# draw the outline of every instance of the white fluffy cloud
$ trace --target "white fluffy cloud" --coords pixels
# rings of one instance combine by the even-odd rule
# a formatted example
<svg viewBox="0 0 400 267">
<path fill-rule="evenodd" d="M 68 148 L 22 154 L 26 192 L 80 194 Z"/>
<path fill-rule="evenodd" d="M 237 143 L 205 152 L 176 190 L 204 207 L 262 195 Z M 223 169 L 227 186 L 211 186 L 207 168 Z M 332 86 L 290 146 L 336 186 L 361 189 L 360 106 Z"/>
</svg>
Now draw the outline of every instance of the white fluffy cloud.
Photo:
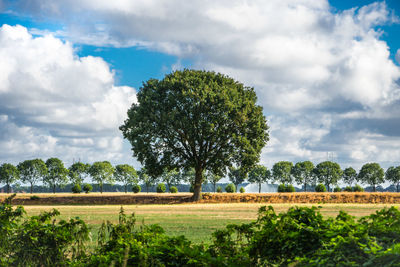
<svg viewBox="0 0 400 267">
<path fill-rule="evenodd" d="M 65 24 L 65 30 L 58 33 L 73 42 L 119 47 L 135 45 L 190 59 L 195 67 L 220 71 L 234 77 L 248 85 L 254 86 L 259 96 L 259 102 L 265 109 L 266 115 L 273 114 L 270 118 L 272 140 L 263 153 L 263 161 L 271 163 L 283 159 L 295 161 L 309 159 L 316 161 L 325 160 L 327 152 L 333 153 L 341 164 L 361 164 L 365 162 L 382 160 L 388 164 L 399 164 L 382 155 L 396 154 L 399 147 L 387 145 L 391 142 L 400 143 L 400 126 L 389 124 L 400 119 L 398 107 L 400 96 L 400 69 L 391 59 L 387 43 L 381 39 L 382 33 L 378 26 L 398 21 L 397 17 L 384 2 L 376 2 L 369 5 L 335 13 L 327 0 L 259 0 L 247 1 L 233 0 L 205 1 L 201 0 L 185 1 L 174 0 L 170 1 L 145 0 L 137 1 L 62 0 L 58 1 L 42 0 L 32 0 L 27 3 L 19 0 L 14 6 L 18 11 L 37 16 L 50 17 Z M 393 128 L 390 137 L 385 131 L 385 127 Z M 379 127 L 374 124 L 374 120 L 383 120 Z M 110 83 L 105 74 L 103 83 Z"/>
<path fill-rule="evenodd" d="M 103 59 L 96 57 L 78 57 L 70 43 L 64 42 L 50 35 L 39 37 L 33 37 L 25 27 L 4 25 L 0 29 L 0 132 L 2 136 L 0 140 L 1 160 L 7 160 L 16 161 L 33 157 L 48 157 L 57 156 L 70 163 L 73 158 L 90 161 L 107 159 L 113 161 L 122 160 L 126 153 L 123 148 L 122 137 L 118 127 L 126 117 L 127 108 L 136 100 L 135 90 L 131 87 L 114 85 L 114 74 Z"/>
</svg>

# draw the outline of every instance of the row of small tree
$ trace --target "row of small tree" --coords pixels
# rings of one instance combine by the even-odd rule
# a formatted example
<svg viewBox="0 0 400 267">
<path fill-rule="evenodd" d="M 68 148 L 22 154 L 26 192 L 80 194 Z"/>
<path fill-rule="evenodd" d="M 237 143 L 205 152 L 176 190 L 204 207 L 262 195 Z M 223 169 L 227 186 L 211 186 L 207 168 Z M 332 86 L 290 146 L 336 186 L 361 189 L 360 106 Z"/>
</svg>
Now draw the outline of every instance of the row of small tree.
<svg viewBox="0 0 400 267">
<path fill-rule="evenodd" d="M 87 176 L 90 176 L 93 182 L 99 185 L 101 193 L 103 191 L 103 183 L 112 183 L 116 181 L 123 183 L 125 187 L 125 193 L 127 190 L 127 185 L 138 182 L 138 175 L 136 171 L 132 166 L 126 164 L 116 165 L 114 168 L 111 163 L 107 161 L 102 161 L 96 162 L 91 165 L 80 162 L 73 163 L 69 168 L 66 168 L 61 160 L 57 158 L 50 158 L 45 162 L 41 159 L 26 160 L 15 166 L 9 163 L 5 163 L 0 166 L 0 182 L 6 185 L 8 194 L 10 191 L 10 185 L 19 181 L 30 184 L 30 192 L 32 193 L 34 185 L 41 181 L 55 192 L 57 187 L 62 187 L 69 183 L 76 185 L 80 185 Z"/>
<path fill-rule="evenodd" d="M 182 171 L 164 171 L 160 177 L 150 177 L 144 167 L 139 171 L 127 164 L 121 164 L 114 167 L 109 161 L 102 161 L 96 162 L 91 165 L 80 162 L 73 163 L 69 168 L 64 167 L 64 163 L 59 158 L 50 158 L 45 162 L 40 159 L 25 160 L 16 166 L 6 162 L 0 166 L 0 182 L 6 185 L 8 194 L 11 184 L 19 181 L 30 184 L 31 194 L 34 185 L 41 181 L 55 192 L 57 187 L 62 187 L 69 183 L 80 185 L 86 177 L 91 177 L 92 182 L 98 184 L 102 193 L 104 183 L 110 183 L 119 182 L 123 184 L 126 192 L 129 185 L 141 183 L 145 186 L 147 191 L 158 182 L 164 182 L 170 188 L 184 182 L 194 185 L 195 173 L 194 169 Z M 239 168 L 229 168 L 228 176 L 230 180 L 236 187 L 247 180 L 251 183 L 258 184 L 260 193 L 262 183 L 275 182 L 285 185 L 289 185 L 295 183 L 303 185 L 304 191 L 307 191 L 307 186 L 323 183 L 327 187 L 328 191 L 340 181 L 352 186 L 356 182 L 371 185 L 375 192 L 376 186 L 386 181 L 395 185 L 398 192 L 400 188 L 400 166 L 387 168 L 386 173 L 377 162 L 364 164 L 358 173 L 354 168 L 349 167 L 342 170 L 338 163 L 327 161 L 315 165 L 310 161 L 298 162 L 294 164 L 288 161 L 281 161 L 274 164 L 271 170 L 264 166 L 258 165 L 246 173 Z M 208 172 L 204 175 L 216 190 L 216 184 L 224 177 Z"/>
<path fill-rule="evenodd" d="M 307 191 L 307 185 L 315 185 L 322 182 L 330 192 L 331 187 L 338 184 L 340 180 L 351 186 L 356 182 L 371 185 L 374 191 L 376 191 L 376 186 L 386 181 L 396 186 L 397 192 L 399 192 L 400 178 L 400 166 L 394 167 L 389 167 L 386 171 L 377 163 L 368 163 L 364 164 L 358 173 L 354 168 L 349 167 L 342 170 L 338 163 L 330 161 L 321 162 L 315 166 L 311 161 L 307 161 L 299 162 L 294 165 L 288 161 L 281 161 L 274 164 L 271 171 L 264 166 L 258 165 L 249 172 L 248 181 L 259 185 L 259 193 L 261 190 L 261 184 L 269 182 L 278 182 L 285 185 L 293 184 L 295 182 L 298 184 L 303 185 L 304 191 Z M 231 175 L 231 181 L 236 184 L 242 183 L 246 179 L 245 175 L 240 176 L 238 180 L 236 175 Z"/>
</svg>

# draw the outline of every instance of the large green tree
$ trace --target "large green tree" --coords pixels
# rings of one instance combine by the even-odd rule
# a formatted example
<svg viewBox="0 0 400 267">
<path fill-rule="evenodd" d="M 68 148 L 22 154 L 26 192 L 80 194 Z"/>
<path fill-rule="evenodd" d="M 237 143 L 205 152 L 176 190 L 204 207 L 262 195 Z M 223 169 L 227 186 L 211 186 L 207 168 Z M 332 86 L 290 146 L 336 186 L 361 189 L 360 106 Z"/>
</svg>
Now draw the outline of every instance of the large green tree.
<svg viewBox="0 0 400 267">
<path fill-rule="evenodd" d="M 5 163 L 0 166 L 0 182 L 2 182 L 6 184 L 7 189 L 7 193 L 11 192 L 10 191 L 10 184 L 16 182 L 19 178 L 19 172 L 17 168 L 13 165 L 9 163 Z"/>
<path fill-rule="evenodd" d="M 69 168 L 69 173 L 70 181 L 74 184 L 79 184 L 79 186 L 83 182 L 85 177 L 88 173 L 89 167 L 90 169 L 90 164 L 86 164 L 81 162 L 74 162 Z"/>
<path fill-rule="evenodd" d="M 388 168 L 385 174 L 386 180 L 396 186 L 396 191 L 399 192 L 400 180 L 400 166 L 394 167 L 392 166 Z"/>
<path fill-rule="evenodd" d="M 204 181 L 204 174 L 206 170 L 219 174 L 225 173 L 227 167 L 235 165 L 246 171 L 250 170 L 259 160 L 261 151 L 269 139 L 268 128 L 261 106 L 256 105 L 257 99 L 254 89 L 217 72 L 187 70 L 177 71 L 165 76 L 163 80 L 151 79 L 144 83 L 137 95 L 138 102 L 133 104 L 128 111 L 128 118 L 120 128 L 124 137 L 130 141 L 133 153 L 153 176 L 159 176 L 166 167 L 168 170 L 194 167 L 195 175 L 193 200 L 199 200 L 201 196 L 201 186 Z"/>
<path fill-rule="evenodd" d="M 378 163 L 367 163 L 362 166 L 362 167 L 358 175 L 358 180 L 366 184 L 372 185 L 374 193 L 376 190 L 376 185 L 378 185 L 384 182 L 384 176 L 385 174 L 383 169 L 382 169 Z"/>
<path fill-rule="evenodd" d="M 274 164 L 272 170 L 272 175 L 274 180 L 286 185 L 294 183 L 293 182 L 293 177 L 291 171 L 293 167 L 293 163 L 288 161 L 281 161 Z"/>
<path fill-rule="evenodd" d="M 58 186 L 65 186 L 68 182 L 68 169 L 64 167 L 64 163 L 59 159 L 57 158 L 49 158 L 45 163 L 47 167 L 48 172 L 47 173 L 43 178 L 43 183 L 48 185 L 52 190 L 53 188 L 53 193 L 55 193 L 57 185 Z"/>
<path fill-rule="evenodd" d="M 114 177 L 115 175 L 115 180 L 124 183 L 124 188 L 126 194 L 127 192 L 127 186 L 131 184 L 137 184 L 138 182 L 138 175 L 134 167 L 127 164 L 120 164 L 115 167 L 115 172 Z"/>
<path fill-rule="evenodd" d="M 258 184 L 259 189 L 259 193 L 261 193 L 261 187 L 263 183 L 267 183 L 268 181 L 271 177 L 271 173 L 268 169 L 268 168 L 262 165 L 256 165 L 249 173 L 248 180 L 250 183 L 254 183 Z"/>
<path fill-rule="evenodd" d="M 310 161 L 305 161 L 301 162 L 297 162 L 292 169 L 292 173 L 296 182 L 299 184 L 303 184 L 304 186 L 304 191 L 307 191 L 307 184 L 314 184 L 314 172 L 313 174 L 314 164 Z"/>
<path fill-rule="evenodd" d="M 92 181 L 98 184 L 100 188 L 100 192 L 103 193 L 103 184 L 106 183 L 113 183 L 114 181 L 114 174 L 115 170 L 111 163 L 107 161 L 104 161 L 100 162 L 96 162 L 92 164 L 88 171 L 91 177 L 92 177 Z"/>
<path fill-rule="evenodd" d="M 355 169 L 351 167 L 347 167 L 349 168 L 344 169 L 342 176 L 342 180 L 347 184 L 350 186 L 352 186 L 353 182 L 355 182 L 357 178 L 357 173 Z"/>
<path fill-rule="evenodd" d="M 229 179 L 235 186 L 237 192 L 238 190 L 238 185 L 244 182 L 247 176 L 247 174 L 244 170 L 240 168 L 230 167 L 229 170 Z"/>
<path fill-rule="evenodd" d="M 33 186 L 41 179 L 47 175 L 47 167 L 45 163 L 42 159 L 35 159 L 31 160 L 26 160 L 20 163 L 19 163 L 17 167 L 20 173 L 20 177 L 22 182 L 31 184 L 30 185 L 30 193 L 32 194 L 33 190 Z"/>
<path fill-rule="evenodd" d="M 332 185 L 336 185 L 340 179 L 343 173 L 338 163 L 330 161 L 326 161 L 318 164 L 313 171 L 317 178 L 319 182 L 324 184 L 327 188 L 328 192 L 330 192 L 330 186 Z"/>
</svg>

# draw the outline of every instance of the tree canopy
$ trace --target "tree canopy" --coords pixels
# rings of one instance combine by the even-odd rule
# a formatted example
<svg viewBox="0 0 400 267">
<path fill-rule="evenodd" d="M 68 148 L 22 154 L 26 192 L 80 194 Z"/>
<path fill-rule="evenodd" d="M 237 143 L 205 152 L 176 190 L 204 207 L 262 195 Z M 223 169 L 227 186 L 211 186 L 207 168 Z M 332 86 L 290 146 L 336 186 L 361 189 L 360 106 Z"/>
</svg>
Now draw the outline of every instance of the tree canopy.
<svg viewBox="0 0 400 267">
<path fill-rule="evenodd" d="M 106 183 L 113 183 L 114 179 L 113 175 L 115 170 L 111 163 L 107 161 L 104 161 L 100 162 L 96 162 L 92 164 L 88 171 L 93 181 L 99 184 L 101 194 L 103 191 L 103 184 Z"/>
<path fill-rule="evenodd" d="M 388 168 L 385 174 L 386 180 L 395 185 L 396 187 L 396 191 L 399 192 L 400 178 L 400 166 L 394 167 L 392 166 Z"/>
<path fill-rule="evenodd" d="M 13 165 L 9 163 L 5 163 L 0 166 L 0 182 L 2 182 L 6 184 L 7 186 L 7 193 L 11 192 L 10 191 L 10 184 L 18 180 L 19 178 L 19 172 L 17 168 Z"/>
<path fill-rule="evenodd" d="M 291 172 L 291 171 L 293 167 L 293 163 L 288 161 L 281 161 L 274 164 L 272 170 L 272 175 L 274 179 L 274 180 L 278 181 L 283 184 L 288 185 L 286 184 L 290 184 L 293 182 L 293 178 Z"/>
<path fill-rule="evenodd" d="M 259 193 L 261 193 L 261 187 L 263 183 L 267 183 L 268 181 L 271 177 L 271 173 L 268 169 L 267 167 L 260 165 L 256 165 L 250 172 L 248 177 L 248 181 L 251 183 L 257 183 L 259 188 Z"/>
<path fill-rule="evenodd" d="M 115 167 L 115 172 L 114 177 L 115 175 L 115 180 L 124 183 L 124 188 L 126 194 L 127 191 L 127 186 L 130 184 L 137 184 L 138 182 L 138 175 L 134 167 L 127 164 L 120 164 Z"/>
<path fill-rule="evenodd" d="M 319 182 L 324 184 L 327 188 L 328 192 L 330 192 L 330 185 L 336 185 L 340 179 L 342 175 L 342 171 L 339 164 L 335 162 L 330 161 L 326 161 L 320 163 L 315 167 L 314 172 L 317 177 Z"/>
<path fill-rule="evenodd" d="M 229 168 L 229 179 L 235 186 L 236 192 L 238 189 L 238 185 L 244 182 L 247 176 L 247 174 L 243 169 L 239 168 L 238 168 L 233 167 Z"/>
<path fill-rule="evenodd" d="M 342 178 L 344 182 L 351 186 L 353 182 L 355 182 L 357 178 L 357 173 L 355 169 L 351 167 L 348 167 L 343 171 Z"/>
<path fill-rule="evenodd" d="M 292 173 L 296 182 L 299 184 L 303 184 L 304 186 L 304 191 L 307 191 L 307 184 L 314 184 L 314 177 L 313 173 L 314 165 L 311 161 L 304 161 L 302 162 L 297 162 L 293 168 L 292 169 Z"/>
<path fill-rule="evenodd" d="M 53 189 L 53 193 L 55 193 L 57 185 L 58 186 L 63 186 L 67 184 L 68 180 L 67 176 L 69 172 L 64 166 L 64 164 L 60 159 L 56 158 L 49 158 L 46 162 L 47 170 L 48 170 L 47 174 L 43 177 L 43 181 L 44 183 L 49 185 L 49 187 Z"/>
<path fill-rule="evenodd" d="M 219 175 L 225 173 L 227 167 L 237 165 L 248 172 L 259 160 L 261 151 L 269 139 L 268 127 L 261 106 L 256 105 L 257 98 L 253 88 L 247 87 L 231 78 L 219 73 L 186 69 L 182 71 L 177 71 L 165 76 L 163 80 L 151 79 L 144 83 L 137 95 L 138 103 L 134 103 L 128 111 L 128 118 L 120 128 L 124 137 L 129 140 L 132 146 L 133 155 L 143 164 L 152 176 L 160 176 L 164 169 L 183 169 L 195 168 L 194 192 L 193 199 L 198 200 L 201 196 L 201 186 L 204 180 L 204 171 L 208 170 Z"/>
<path fill-rule="evenodd" d="M 30 193 L 34 192 L 33 191 L 33 185 L 36 183 L 47 174 L 47 167 L 45 163 L 42 159 L 35 159 L 31 160 L 26 160 L 20 163 L 19 163 L 17 167 L 20 173 L 21 182 L 30 183 Z"/>
<path fill-rule="evenodd" d="M 88 173 L 90 166 L 91 165 L 80 162 L 74 162 L 69 168 L 69 175 L 70 179 L 73 184 L 81 184 L 83 181 L 85 177 Z"/>
<path fill-rule="evenodd" d="M 376 185 L 378 185 L 384 182 L 384 175 L 385 175 L 384 171 L 380 166 L 378 163 L 367 163 L 362 166 L 362 167 L 358 175 L 358 180 L 362 181 L 362 182 L 367 184 L 372 185 L 374 193 L 376 190 Z"/>
</svg>

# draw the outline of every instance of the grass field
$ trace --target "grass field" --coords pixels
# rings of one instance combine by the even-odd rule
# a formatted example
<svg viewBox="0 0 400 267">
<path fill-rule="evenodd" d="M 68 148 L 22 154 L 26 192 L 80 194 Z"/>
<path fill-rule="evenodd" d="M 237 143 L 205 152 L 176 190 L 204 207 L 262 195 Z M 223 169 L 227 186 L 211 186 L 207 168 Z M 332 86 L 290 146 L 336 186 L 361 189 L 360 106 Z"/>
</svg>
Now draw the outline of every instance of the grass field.
<svg viewBox="0 0 400 267">
<path fill-rule="evenodd" d="M 211 233 L 218 229 L 223 229 L 228 223 L 246 223 L 256 219 L 259 207 L 269 205 L 264 203 L 231 203 L 209 204 L 189 204 L 167 205 L 124 205 L 122 206 L 127 214 L 135 213 L 138 224 L 158 224 L 164 228 L 167 234 L 172 235 L 184 235 L 189 239 L 196 243 L 204 242 L 209 243 L 211 239 Z M 98 229 L 102 222 L 108 220 L 115 223 L 118 219 L 118 215 L 121 205 L 74 206 L 25 206 L 28 215 L 36 215 L 43 211 L 48 211 L 55 208 L 60 211 L 62 220 L 74 217 L 79 217 L 85 221 L 91 228 L 93 242 L 96 242 Z M 292 206 L 321 206 L 321 213 L 325 216 L 331 217 L 337 215 L 341 209 L 358 218 L 375 212 L 376 210 L 392 206 L 388 204 L 323 204 L 319 205 L 305 204 L 271 204 L 277 212 L 285 211 Z"/>
</svg>

